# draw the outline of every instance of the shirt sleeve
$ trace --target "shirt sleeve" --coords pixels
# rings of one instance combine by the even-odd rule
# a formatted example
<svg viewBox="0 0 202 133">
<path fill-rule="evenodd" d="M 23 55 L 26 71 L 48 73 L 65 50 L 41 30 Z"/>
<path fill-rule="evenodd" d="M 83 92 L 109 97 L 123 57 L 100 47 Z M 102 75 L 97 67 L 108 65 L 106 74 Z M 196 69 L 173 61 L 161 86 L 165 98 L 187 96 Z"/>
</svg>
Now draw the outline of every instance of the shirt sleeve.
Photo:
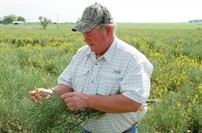
<svg viewBox="0 0 202 133">
<path fill-rule="evenodd" d="M 72 75 L 71 70 L 74 64 L 74 57 L 75 59 L 74 55 L 70 63 L 69 64 L 59 76 L 57 80 L 58 82 L 58 84 L 62 84 L 66 85 L 71 88 L 72 88 Z"/>
<path fill-rule="evenodd" d="M 150 94 L 150 78 L 153 70 L 153 66 L 150 62 L 146 61 L 147 62 L 141 62 L 139 65 L 132 67 L 124 77 L 121 83 L 121 93 L 126 96 L 135 101 L 139 103 L 144 104 L 147 100 Z"/>
<path fill-rule="evenodd" d="M 58 78 L 58 84 L 62 84 L 66 85 L 71 88 L 73 88 L 73 78 L 75 78 L 75 74 L 73 73 L 73 69 L 77 68 L 78 64 L 78 62 L 80 62 L 83 58 L 81 57 L 85 57 L 86 52 L 88 52 L 88 46 L 83 46 L 85 47 L 80 48 L 72 58 L 71 62 L 69 64 L 65 69 L 60 75 Z"/>
</svg>

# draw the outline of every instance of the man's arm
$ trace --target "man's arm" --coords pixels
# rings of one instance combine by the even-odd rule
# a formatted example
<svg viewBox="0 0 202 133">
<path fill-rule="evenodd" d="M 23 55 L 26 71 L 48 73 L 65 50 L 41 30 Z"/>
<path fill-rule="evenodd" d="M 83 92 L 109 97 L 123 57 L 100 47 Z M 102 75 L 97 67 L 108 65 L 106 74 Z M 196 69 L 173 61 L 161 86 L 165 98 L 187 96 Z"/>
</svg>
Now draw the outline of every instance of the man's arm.
<svg viewBox="0 0 202 133">
<path fill-rule="evenodd" d="M 112 96 L 105 96 L 91 95 L 81 94 L 83 93 L 69 92 L 71 93 L 66 93 L 60 97 L 66 102 L 67 107 L 71 110 L 74 110 L 83 108 L 88 107 L 97 110 L 105 112 L 114 113 L 134 112 L 135 112 L 140 108 L 141 104 L 121 94 Z"/>
<path fill-rule="evenodd" d="M 57 86 L 51 89 L 53 92 L 52 91 L 53 95 L 62 95 L 66 93 L 71 92 L 74 90 L 66 85 L 60 84 L 57 85 Z"/>
<path fill-rule="evenodd" d="M 105 112 L 116 113 L 132 112 L 136 112 L 140 108 L 141 104 L 121 94 L 117 95 L 109 96 L 103 96 L 91 95 L 87 96 L 87 101 L 88 107 Z"/>
</svg>

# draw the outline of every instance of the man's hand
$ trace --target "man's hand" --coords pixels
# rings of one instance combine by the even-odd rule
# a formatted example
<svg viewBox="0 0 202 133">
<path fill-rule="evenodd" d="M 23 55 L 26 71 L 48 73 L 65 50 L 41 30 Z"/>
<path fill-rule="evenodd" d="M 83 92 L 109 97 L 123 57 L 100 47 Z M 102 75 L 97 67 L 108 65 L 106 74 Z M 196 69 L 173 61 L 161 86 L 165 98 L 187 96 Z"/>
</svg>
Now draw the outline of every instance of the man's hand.
<svg viewBox="0 0 202 133">
<path fill-rule="evenodd" d="M 86 107 L 88 107 L 88 96 L 85 94 L 74 92 L 68 92 L 70 93 L 66 93 L 61 96 L 61 99 L 63 99 L 67 106 L 71 111 L 78 109 L 82 109 Z"/>
<path fill-rule="evenodd" d="M 50 96 L 50 95 L 54 92 L 50 89 L 39 88 L 35 90 L 29 92 L 29 96 L 30 98 L 33 102 L 37 102 L 40 101 L 41 98 L 49 98 Z"/>
</svg>

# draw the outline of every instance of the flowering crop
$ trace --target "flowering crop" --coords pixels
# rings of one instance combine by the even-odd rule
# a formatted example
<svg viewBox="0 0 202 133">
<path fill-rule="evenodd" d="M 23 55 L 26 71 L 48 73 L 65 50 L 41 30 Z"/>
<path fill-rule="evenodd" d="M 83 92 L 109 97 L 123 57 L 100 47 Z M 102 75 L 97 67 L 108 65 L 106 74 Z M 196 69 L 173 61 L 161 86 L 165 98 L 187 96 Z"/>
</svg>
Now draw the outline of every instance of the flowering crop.
<svg viewBox="0 0 202 133">
<path fill-rule="evenodd" d="M 117 36 L 135 47 L 147 56 L 154 66 L 154 72 L 151 79 L 151 99 L 161 99 L 161 102 L 149 106 L 148 113 L 138 125 L 140 132 L 185 132 L 189 131 L 194 132 L 200 132 L 202 129 L 202 108 L 201 104 L 202 84 L 202 34 L 201 25 L 184 25 L 180 28 L 171 28 L 172 26 L 168 28 L 160 26 L 159 29 L 157 26 L 145 28 L 135 24 L 120 24 L 117 30 Z M 71 32 L 71 24 L 61 26 L 64 26 L 59 30 L 55 30 L 53 25 L 48 27 L 46 31 L 37 29 L 41 25 L 34 25 L 12 26 L 1 25 L 0 34 L 0 106 L 0 132 L 31 132 L 30 126 L 27 122 L 29 114 L 34 113 L 27 108 L 33 106 L 27 96 L 29 91 L 39 87 L 43 87 L 48 88 L 54 86 L 58 75 L 64 70 L 79 47 L 85 45 L 80 34 Z M 49 128 L 55 129 L 59 126 L 54 126 Z M 37 132 L 40 128 L 35 127 Z M 40 113 L 46 117 L 45 113 Z M 60 123 L 61 121 L 56 121 Z M 66 126 L 61 124 L 61 126 Z"/>
</svg>

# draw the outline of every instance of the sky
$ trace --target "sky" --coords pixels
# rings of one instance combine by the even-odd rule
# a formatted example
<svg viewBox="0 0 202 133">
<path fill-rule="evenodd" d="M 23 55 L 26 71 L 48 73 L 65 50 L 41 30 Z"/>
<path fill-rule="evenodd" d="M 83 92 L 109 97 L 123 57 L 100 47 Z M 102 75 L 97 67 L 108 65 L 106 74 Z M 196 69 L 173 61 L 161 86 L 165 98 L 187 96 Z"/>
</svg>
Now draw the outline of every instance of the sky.
<svg viewBox="0 0 202 133">
<path fill-rule="evenodd" d="M 41 16 L 51 19 L 52 22 L 76 22 L 81 16 L 83 11 L 87 6 L 95 3 L 96 2 L 101 4 L 105 6 L 110 10 L 113 17 L 116 22 L 123 22 L 146 23 L 170 23 L 187 22 L 194 19 L 202 19 L 202 0 L 0 0 L 0 14 L 1 20 L 5 16 L 13 14 L 17 16 L 21 16 L 25 18 L 27 22 L 39 22 L 38 17 Z"/>
</svg>

